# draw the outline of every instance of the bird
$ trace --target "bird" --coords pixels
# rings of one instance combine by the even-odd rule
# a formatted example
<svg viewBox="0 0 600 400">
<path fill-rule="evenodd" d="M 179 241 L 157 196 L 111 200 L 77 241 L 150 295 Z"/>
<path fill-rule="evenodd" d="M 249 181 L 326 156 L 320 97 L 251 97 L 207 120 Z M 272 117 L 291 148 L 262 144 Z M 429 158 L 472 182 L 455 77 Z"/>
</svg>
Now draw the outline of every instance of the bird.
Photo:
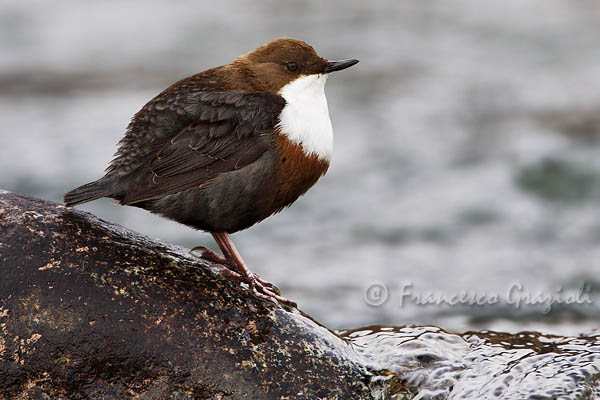
<svg viewBox="0 0 600 400">
<path fill-rule="evenodd" d="M 312 46 L 300 40 L 289 38 L 278 38 L 234 59 L 231 63 L 205 70 L 178 81 L 154 97 L 133 116 L 103 177 L 64 194 L 65 205 L 70 207 L 105 197 L 114 199 L 118 204 L 138 207 L 198 230 L 210 232 L 223 255 L 202 246 L 194 247 L 191 252 L 202 251 L 201 256 L 220 267 L 221 272 L 226 278 L 245 283 L 256 297 L 270 301 L 296 305 L 293 301 L 284 298 L 277 287 L 250 271 L 230 237 L 234 233 L 248 228 L 292 204 L 327 172 L 333 152 L 333 132 L 324 87 L 330 73 L 348 68 L 359 62 L 355 59 L 332 61 L 319 56 Z"/>
</svg>

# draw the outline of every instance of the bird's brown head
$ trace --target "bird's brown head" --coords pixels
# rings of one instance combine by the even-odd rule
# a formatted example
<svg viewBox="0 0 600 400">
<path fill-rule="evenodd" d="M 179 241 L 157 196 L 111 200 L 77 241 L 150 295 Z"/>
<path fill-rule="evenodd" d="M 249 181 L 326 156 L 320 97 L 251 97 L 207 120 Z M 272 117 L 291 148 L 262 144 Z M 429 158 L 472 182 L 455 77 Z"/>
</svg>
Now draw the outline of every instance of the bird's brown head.
<svg viewBox="0 0 600 400">
<path fill-rule="evenodd" d="M 238 64 L 246 69 L 257 88 L 268 92 L 277 93 L 287 84 L 302 76 L 327 74 L 331 72 L 341 70 L 355 65 L 359 60 L 352 60 L 330 61 L 318 55 L 313 47 L 302 41 L 289 38 L 279 38 L 259 47 L 235 60 L 233 65 Z"/>
</svg>

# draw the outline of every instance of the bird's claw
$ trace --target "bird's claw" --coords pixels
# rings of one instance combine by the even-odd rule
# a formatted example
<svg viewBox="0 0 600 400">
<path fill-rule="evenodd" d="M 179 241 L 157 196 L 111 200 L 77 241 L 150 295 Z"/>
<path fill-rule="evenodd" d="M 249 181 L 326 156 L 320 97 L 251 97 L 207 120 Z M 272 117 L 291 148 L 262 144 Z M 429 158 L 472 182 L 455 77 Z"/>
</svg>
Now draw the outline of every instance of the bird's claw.
<svg viewBox="0 0 600 400">
<path fill-rule="evenodd" d="M 190 249 L 189 253 L 193 255 L 195 251 L 200 251 L 201 255 L 200 257 L 212 262 L 224 265 L 229 265 L 228 260 L 214 251 L 203 246 L 197 246 L 191 249 Z"/>
<path fill-rule="evenodd" d="M 278 302 L 295 307 L 297 306 L 296 303 L 281 296 L 281 292 L 279 288 L 273 284 L 261 278 L 256 274 L 249 271 L 248 275 L 241 273 L 234 260 L 230 260 L 203 246 L 197 246 L 189 250 L 190 254 L 194 254 L 194 252 L 201 252 L 201 257 L 213 263 L 212 266 L 218 268 L 220 274 L 226 278 L 238 282 L 242 282 L 248 284 L 253 294 L 259 298 L 277 303 Z"/>
<path fill-rule="evenodd" d="M 238 282 L 247 284 L 254 295 L 259 298 L 276 303 L 278 302 L 284 304 L 295 307 L 297 307 L 296 303 L 281 296 L 280 290 L 274 285 L 259 278 L 256 274 L 252 273 L 250 277 L 233 270 L 230 266 L 217 263 L 211 265 L 212 267 L 216 267 L 221 275 L 228 279 Z"/>
<path fill-rule="evenodd" d="M 239 271 L 238 273 L 235 262 L 224 257 L 220 255 L 214 251 L 203 246 L 197 246 L 188 251 L 192 254 L 197 251 L 201 252 L 201 257 L 211 262 L 222 266 L 234 273 L 239 275 Z M 280 297 L 281 293 L 279 288 L 273 284 L 261 278 L 256 273 L 252 273 L 255 281 L 260 285 L 256 286 L 262 287 L 266 289 L 276 295 Z M 223 276 L 227 274 L 222 272 Z"/>
</svg>

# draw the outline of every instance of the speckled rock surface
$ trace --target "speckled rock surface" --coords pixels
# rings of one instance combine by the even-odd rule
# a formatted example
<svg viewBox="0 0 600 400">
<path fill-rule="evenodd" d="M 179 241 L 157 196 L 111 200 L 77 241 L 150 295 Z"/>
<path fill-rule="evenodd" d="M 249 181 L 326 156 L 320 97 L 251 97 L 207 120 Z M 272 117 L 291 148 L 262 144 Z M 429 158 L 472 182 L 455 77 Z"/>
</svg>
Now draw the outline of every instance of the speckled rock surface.
<svg viewBox="0 0 600 400">
<path fill-rule="evenodd" d="M 85 213 L 48 202 L 0 191 L 0 399 L 13 399 L 372 399 L 393 400 L 420 399 L 589 400 L 600 397 L 600 330 L 572 338 L 529 332 L 510 334 L 486 331 L 457 334 L 432 326 L 383 327 L 375 326 L 334 333 L 294 308 L 285 308 L 253 298 L 245 288 L 224 279 L 205 262 L 188 254 L 187 250 L 155 241 Z"/>
<path fill-rule="evenodd" d="M 355 359 L 348 343 L 295 309 L 286 309 L 254 298 L 241 286 L 223 279 L 205 263 L 189 255 L 186 250 L 154 241 L 80 211 L 0 190 L 0 398 L 79 399 L 89 398 L 188 399 L 373 399 L 387 396 L 380 380 L 371 380 L 369 371 Z"/>
</svg>

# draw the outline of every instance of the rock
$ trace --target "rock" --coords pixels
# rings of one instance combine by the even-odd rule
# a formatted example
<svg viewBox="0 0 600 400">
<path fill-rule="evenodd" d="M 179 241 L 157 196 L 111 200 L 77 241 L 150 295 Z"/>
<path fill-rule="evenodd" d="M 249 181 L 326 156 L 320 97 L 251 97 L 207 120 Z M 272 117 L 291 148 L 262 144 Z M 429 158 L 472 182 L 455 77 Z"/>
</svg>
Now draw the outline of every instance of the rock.
<svg viewBox="0 0 600 400">
<path fill-rule="evenodd" d="M 593 399 L 600 391 L 600 332 L 578 337 L 565 337 L 528 332 L 512 334 L 485 331 L 454 334 L 437 327 L 370 327 L 334 333 L 295 308 L 286 308 L 254 298 L 245 287 L 222 278 L 216 270 L 184 249 L 147 238 L 83 212 L 53 203 L 0 191 L 0 399 L 329 399 L 454 399 Z"/>
<path fill-rule="evenodd" d="M 296 309 L 287 309 L 255 298 L 238 284 L 223 279 L 203 261 L 188 254 L 186 250 L 147 238 L 78 210 L 6 192 L 0 193 L 0 392 L 7 398 L 53 398 L 228 399 L 369 399 L 382 398 L 382 382 L 370 382 L 368 369 L 354 358 L 349 344 Z"/>
<path fill-rule="evenodd" d="M 588 145 L 592 145 L 597 144 L 600 140 L 600 106 L 595 105 L 586 107 L 568 107 L 561 109 L 556 109 L 548 110 L 534 114 L 538 122 L 544 127 L 552 131 L 558 132 L 570 138 Z"/>
<path fill-rule="evenodd" d="M 517 173 L 516 181 L 523 190 L 536 196 L 543 200 L 567 203 L 582 202 L 592 199 L 597 199 L 600 192 L 600 174 L 588 166 L 575 164 L 568 161 L 549 157 L 551 158 L 544 158 L 532 165 L 526 166 Z"/>
</svg>

